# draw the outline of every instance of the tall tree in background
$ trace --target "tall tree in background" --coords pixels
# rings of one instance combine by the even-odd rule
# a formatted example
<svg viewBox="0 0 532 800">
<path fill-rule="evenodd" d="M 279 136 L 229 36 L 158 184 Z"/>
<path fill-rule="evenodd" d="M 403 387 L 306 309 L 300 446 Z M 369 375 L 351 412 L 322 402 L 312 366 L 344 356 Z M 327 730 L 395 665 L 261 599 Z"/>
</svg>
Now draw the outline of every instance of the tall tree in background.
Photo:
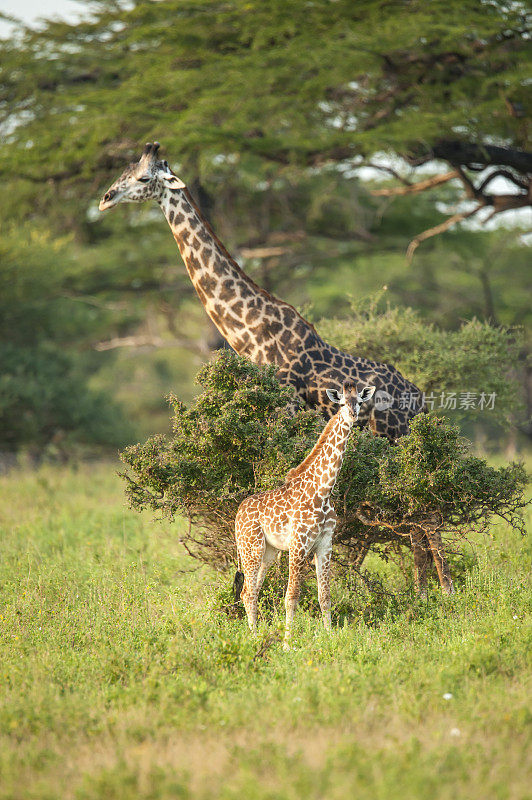
<svg viewBox="0 0 532 800">
<path fill-rule="evenodd" d="M 529 16 L 523 3 L 432 0 L 318 2 L 241 0 L 223 3 L 218 0 L 143 2 L 91 2 L 92 20 L 81 24 L 48 23 L 41 32 L 25 32 L 22 39 L 4 47 L 2 59 L 2 118 L 14 147 L 4 152 L 0 167 L 36 184 L 51 182 L 66 188 L 77 179 L 105 182 L 109 172 L 148 136 L 159 132 L 173 152 L 200 168 L 199 160 L 248 153 L 270 162 L 318 167 L 328 162 L 347 163 L 382 152 L 399 155 L 415 166 L 436 158 L 449 162 L 461 181 L 463 168 L 497 167 L 515 186 L 515 200 L 493 204 L 494 212 L 527 204 L 532 156 L 526 153 L 528 129 L 526 85 L 530 75 Z M 489 184 L 485 179 L 470 190 L 485 197 Z"/>
<path fill-rule="evenodd" d="M 318 315 L 351 308 L 344 294 L 371 292 L 386 282 L 393 300 L 416 305 L 428 317 L 456 327 L 460 318 L 476 314 L 495 323 L 524 323 L 526 254 L 513 234 L 464 232 L 438 237 L 417 252 L 413 268 L 407 270 L 402 252 L 463 218 L 527 207 L 530 203 L 529 109 L 526 88 L 530 80 L 529 18 L 524 4 L 445 0 L 389 2 L 232 0 L 228 3 L 211 0 L 119 3 L 110 1 L 86 3 L 90 16 L 82 23 L 47 22 L 38 32 L 22 28 L 0 53 L 0 121 L 6 142 L 0 153 L 0 171 L 4 186 L 0 206 L 4 223 L 19 230 L 21 220 L 52 237 L 70 231 L 69 252 L 80 269 L 63 293 L 65 302 L 89 301 L 96 308 L 115 309 L 106 329 L 94 326 L 92 344 L 102 350 L 132 343 L 157 344 L 162 319 L 166 337 L 204 351 L 203 322 L 194 321 L 196 306 L 184 271 L 176 270 L 173 245 L 166 230 L 148 211 L 133 208 L 102 221 L 95 210 L 97 195 L 145 140 L 159 139 L 232 250 L 238 251 L 260 284 L 289 297 L 295 272 L 300 290 L 295 299 L 313 301 Z M 385 185 L 361 184 L 355 179 L 361 168 L 373 164 L 391 180 Z M 470 203 L 451 212 L 463 188 Z M 137 331 L 149 308 L 152 322 Z M 510 265 L 514 275 L 513 287 L 506 278 Z"/>
</svg>

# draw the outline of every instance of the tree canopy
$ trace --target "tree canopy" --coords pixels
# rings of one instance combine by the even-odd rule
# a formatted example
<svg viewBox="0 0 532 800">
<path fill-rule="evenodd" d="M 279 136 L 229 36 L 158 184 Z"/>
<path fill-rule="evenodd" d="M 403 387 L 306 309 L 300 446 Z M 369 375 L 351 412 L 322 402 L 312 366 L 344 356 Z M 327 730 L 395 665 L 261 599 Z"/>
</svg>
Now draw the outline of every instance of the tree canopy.
<svg viewBox="0 0 532 800">
<path fill-rule="evenodd" d="M 172 165 L 186 181 L 223 240 L 259 284 L 297 305 L 313 303 L 315 318 L 350 315 L 350 295 L 367 296 L 387 284 L 391 303 L 415 307 L 423 318 L 453 329 L 472 316 L 503 326 L 523 325 L 530 311 L 526 290 L 529 253 L 516 232 L 459 229 L 419 249 L 413 267 L 407 268 L 402 254 L 422 231 L 447 230 L 454 218 L 529 204 L 530 177 L 528 83 L 530 79 L 529 22 L 525 4 L 444 0 L 275 2 L 259 0 L 168 0 L 164 2 L 96 0 L 84 4 L 85 19 L 76 23 L 46 21 L 35 31 L 22 26 L 0 50 L 0 124 L 2 132 L 0 213 L 7 230 L 11 256 L 0 264 L 0 283 L 8 286 L 16 263 L 18 277 L 5 296 L 7 312 L 0 338 L 10 336 L 8 320 L 14 315 L 39 338 L 81 354 L 79 361 L 97 367 L 115 394 L 117 382 L 109 378 L 112 351 L 121 365 L 125 396 L 138 395 L 138 384 L 159 386 L 157 369 L 188 378 L 198 359 L 220 343 L 203 314 L 164 222 L 149 208 L 125 207 L 102 219 L 95 208 L 101 192 L 147 140 L 159 139 Z M 178 354 L 140 379 L 124 353 L 133 347 L 138 360 L 146 348 L 187 348 L 187 359 Z M 373 163 L 388 180 L 372 182 L 361 169 Z M 499 177 L 506 177 L 506 195 L 494 195 Z M 454 208 L 463 189 L 470 205 Z"/>
<path fill-rule="evenodd" d="M 316 412 L 301 410 L 294 414 L 286 407 L 293 390 L 279 385 L 273 367 L 258 367 L 226 350 L 199 371 L 197 378 L 202 390 L 190 408 L 173 396 L 172 435 L 153 437 L 122 452 L 128 498 L 134 510 L 150 509 L 168 516 L 184 514 L 196 525 L 181 537 L 191 554 L 215 567 L 226 567 L 235 562 L 234 519 L 239 503 L 248 495 L 276 487 L 285 480 L 288 470 L 298 465 L 314 445 L 325 424 Z M 523 466 L 515 463 L 497 470 L 470 454 L 458 430 L 443 418 L 421 414 L 411 422 L 411 432 L 395 445 L 366 431 L 352 433 L 333 497 L 339 519 L 335 542 L 350 563 L 360 564 L 369 546 L 410 546 L 410 535 L 430 527 L 464 536 L 470 530 L 485 531 L 492 514 L 503 517 L 517 530 L 522 530 L 520 511 L 525 504 L 521 493 L 527 480 Z"/>
<path fill-rule="evenodd" d="M 211 171 L 210 160 L 245 155 L 267 163 L 317 167 L 327 163 L 352 164 L 383 152 L 401 156 L 415 166 L 436 158 L 460 167 L 504 166 L 521 204 L 525 204 L 532 156 L 524 152 L 528 145 L 527 82 L 530 78 L 529 16 L 523 3 L 402 0 L 390 3 L 378 0 L 301 3 L 297 0 L 231 0 L 169 0 L 159 3 L 138 0 L 125 4 L 112 0 L 87 4 L 92 16 L 80 23 L 48 22 L 41 31 L 24 31 L 22 40 L 4 45 L 1 63 L 1 121 L 12 145 L 0 157 L 0 171 L 28 180 L 23 195 L 43 208 L 51 193 L 42 184 L 68 197 L 75 182 L 97 186 L 147 139 L 162 139 L 174 156 L 200 172 Z M 474 187 L 461 170 L 471 196 L 486 195 L 487 183 Z"/>
</svg>

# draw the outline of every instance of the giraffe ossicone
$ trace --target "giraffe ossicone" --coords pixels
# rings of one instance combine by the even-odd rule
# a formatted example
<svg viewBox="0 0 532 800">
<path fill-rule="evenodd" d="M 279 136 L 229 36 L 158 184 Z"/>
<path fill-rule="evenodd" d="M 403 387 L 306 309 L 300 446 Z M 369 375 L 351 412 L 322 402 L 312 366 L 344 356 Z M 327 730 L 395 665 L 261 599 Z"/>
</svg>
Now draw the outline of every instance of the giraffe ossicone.
<svg viewBox="0 0 532 800">
<path fill-rule="evenodd" d="M 318 409 L 329 419 L 336 409 L 326 389 L 350 381 L 375 388 L 375 397 L 363 404 L 356 424 L 360 427 L 369 425 L 373 432 L 392 441 L 409 433 L 409 421 L 424 409 L 421 391 L 393 366 L 344 353 L 324 341 L 312 325 L 299 314 L 294 307 L 260 288 L 240 267 L 217 237 L 195 203 L 185 184 L 172 171 L 165 160 L 159 158 L 159 143 L 146 143 L 138 162 L 130 163 L 104 195 L 98 207 L 103 212 L 122 202 L 140 202 L 152 199 L 159 204 L 167 220 L 197 294 L 207 313 L 223 337 L 236 352 L 257 364 L 274 364 L 280 383 L 293 386 L 296 400 L 309 407 Z M 412 546 L 435 560 L 443 590 L 450 591 L 450 575 L 441 542 L 432 539 L 429 532 Z M 427 570 L 417 570 L 421 581 Z"/>
<path fill-rule="evenodd" d="M 313 557 L 316 569 L 319 602 L 325 628 L 331 629 L 330 572 L 333 535 L 336 524 L 336 516 L 330 500 L 342 462 L 350 432 L 358 418 L 361 406 L 370 400 L 376 387 L 366 387 L 359 392 L 352 381 L 346 381 L 340 391 L 329 389 L 334 402 L 340 404 L 340 409 L 328 422 L 310 454 L 294 469 L 290 470 L 282 487 L 246 498 L 239 507 L 235 521 L 235 537 L 244 578 L 241 594 L 251 631 L 256 630 L 258 595 L 269 566 L 281 551 L 289 551 L 289 577 L 285 600 L 286 618 L 284 646 L 289 647 L 291 626 L 299 596 L 303 570 L 308 557 Z"/>
</svg>

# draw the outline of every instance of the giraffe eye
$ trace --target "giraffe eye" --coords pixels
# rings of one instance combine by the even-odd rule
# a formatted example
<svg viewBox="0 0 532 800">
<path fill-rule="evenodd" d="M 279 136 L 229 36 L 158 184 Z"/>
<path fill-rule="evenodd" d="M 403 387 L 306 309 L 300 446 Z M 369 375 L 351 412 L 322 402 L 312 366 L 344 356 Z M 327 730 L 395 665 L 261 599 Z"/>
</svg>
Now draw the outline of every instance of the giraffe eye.
<svg viewBox="0 0 532 800">
<path fill-rule="evenodd" d="M 150 178 L 149 176 L 143 176 L 139 178 L 138 177 L 138 181 L 142 183 L 146 183 L 149 182 Z"/>
</svg>

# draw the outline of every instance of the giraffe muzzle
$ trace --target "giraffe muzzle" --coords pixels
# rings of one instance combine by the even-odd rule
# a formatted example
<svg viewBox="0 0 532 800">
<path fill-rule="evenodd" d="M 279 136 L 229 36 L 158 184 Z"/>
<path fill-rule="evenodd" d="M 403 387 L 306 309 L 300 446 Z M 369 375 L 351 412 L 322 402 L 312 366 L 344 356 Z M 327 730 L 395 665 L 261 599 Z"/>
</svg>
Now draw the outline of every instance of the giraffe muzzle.
<svg viewBox="0 0 532 800">
<path fill-rule="evenodd" d="M 99 210 L 102 211 L 108 209 L 116 204 L 117 200 L 118 190 L 111 190 L 106 192 L 99 204 Z"/>
</svg>

